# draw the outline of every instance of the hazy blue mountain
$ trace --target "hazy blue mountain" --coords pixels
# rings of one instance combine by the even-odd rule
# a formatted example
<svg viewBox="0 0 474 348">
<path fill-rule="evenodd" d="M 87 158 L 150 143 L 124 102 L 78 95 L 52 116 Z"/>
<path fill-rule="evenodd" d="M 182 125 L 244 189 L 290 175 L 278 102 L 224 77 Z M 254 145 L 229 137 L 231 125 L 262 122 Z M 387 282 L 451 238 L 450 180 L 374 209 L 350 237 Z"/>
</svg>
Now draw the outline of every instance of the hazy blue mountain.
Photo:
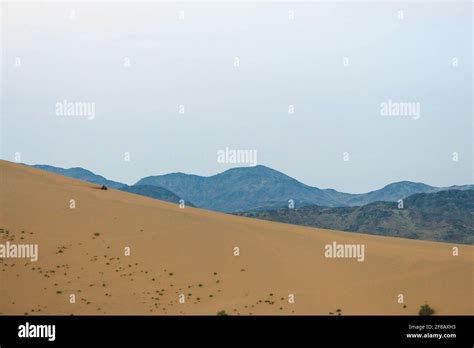
<svg viewBox="0 0 474 348">
<path fill-rule="evenodd" d="M 308 186 L 282 173 L 267 167 L 260 165 L 252 167 L 233 168 L 219 174 L 208 177 L 178 173 L 147 177 L 138 181 L 135 185 L 155 185 L 163 187 L 194 203 L 199 207 L 219 211 L 230 212 L 261 208 L 286 206 L 289 199 L 293 199 L 299 205 L 316 204 L 326 206 L 333 206 L 340 203 L 322 190 Z"/>
<path fill-rule="evenodd" d="M 158 186 L 142 185 L 134 185 L 132 186 L 124 186 L 119 188 L 119 190 L 140 195 L 145 196 L 156 199 L 170 202 L 178 204 L 181 199 L 179 196 L 168 190 L 164 188 Z M 185 201 L 185 205 L 188 206 L 195 207 L 191 202 Z"/>
<path fill-rule="evenodd" d="M 123 191 L 132 193 L 174 203 L 178 203 L 181 198 L 172 192 L 164 188 L 156 186 L 129 186 L 125 184 L 107 179 L 88 170 L 79 167 L 67 169 L 45 165 L 33 165 L 32 167 L 68 177 L 73 178 L 102 186 L 103 184 L 109 188 L 118 189 Z M 188 206 L 194 206 L 191 202 L 184 202 Z"/>
<path fill-rule="evenodd" d="M 169 202 L 178 204 L 181 199 L 181 197 L 166 189 L 162 187 L 157 186 L 141 185 L 135 185 L 131 186 L 124 186 L 119 188 L 120 191 L 123 191 L 138 194 L 136 195 L 144 196 Z M 191 202 L 185 201 L 185 206 L 195 207 Z"/>
<path fill-rule="evenodd" d="M 447 187 L 434 187 L 428 192 L 436 192 L 450 190 L 474 190 L 474 185 L 472 184 L 468 184 L 470 185 L 455 185 Z"/>
<path fill-rule="evenodd" d="M 431 193 L 421 193 L 410 196 L 404 199 L 404 208 L 399 210 L 397 202 L 375 202 L 364 206 L 331 208 L 316 206 L 307 206 L 302 208 L 290 209 L 263 210 L 239 213 L 237 215 L 273 221 L 308 226 L 397 237 L 448 242 L 470 244 L 474 244 L 474 190 L 451 190 Z"/>
<path fill-rule="evenodd" d="M 50 172 L 68 177 L 74 178 L 80 180 L 99 185 L 104 185 L 110 188 L 119 188 L 127 185 L 122 183 L 106 179 L 105 177 L 96 174 L 86 169 L 78 167 L 66 169 L 47 165 L 32 165 L 31 167 L 44 170 Z"/>
<path fill-rule="evenodd" d="M 208 177 L 179 173 L 145 177 L 138 181 L 133 187 L 107 179 L 88 170 L 81 168 L 66 169 L 43 165 L 35 165 L 34 167 L 96 184 L 118 189 L 125 187 L 124 191 L 132 192 L 154 198 L 175 202 L 175 197 L 169 196 L 169 192 L 201 208 L 225 212 L 236 212 L 260 209 L 287 208 L 289 200 L 293 200 L 296 208 L 311 205 L 331 207 L 358 206 L 364 205 L 379 201 L 395 202 L 416 193 L 425 193 L 456 189 L 461 190 L 472 189 L 474 185 L 454 186 L 443 188 L 434 187 L 421 183 L 405 181 L 390 184 L 378 190 L 360 194 L 352 194 L 340 192 L 332 189 L 321 189 L 306 185 L 280 172 L 262 165 L 251 167 L 233 168 L 218 174 Z M 153 190 L 153 187 L 159 187 L 167 190 L 167 192 Z M 147 186 L 139 189 L 134 186 Z"/>
<path fill-rule="evenodd" d="M 394 202 L 416 193 L 422 193 L 429 192 L 435 188 L 426 184 L 407 181 L 401 181 L 403 182 L 398 182 L 387 185 L 380 189 L 366 193 L 360 194 L 354 194 L 340 197 L 340 204 L 346 206 L 358 206 L 368 204 L 373 202 L 382 201 Z"/>
<path fill-rule="evenodd" d="M 378 201 L 390 201 L 394 202 L 416 193 L 433 192 L 452 188 L 437 188 L 421 183 L 405 181 L 390 184 L 378 190 L 361 194 L 349 194 L 330 189 L 321 189 L 306 185 L 282 173 L 267 167 L 260 165 L 253 167 L 234 168 L 213 176 L 207 177 L 177 173 L 147 177 L 138 181 L 135 185 L 157 185 L 168 189 L 193 202 L 199 207 L 217 211 L 232 212 L 260 209 L 281 208 L 288 207 L 288 202 L 291 198 L 295 203 L 295 207 L 300 207 L 308 205 L 315 205 L 331 207 L 348 206 L 359 206 Z M 465 189 L 472 185 L 452 187 L 458 189 Z"/>
</svg>

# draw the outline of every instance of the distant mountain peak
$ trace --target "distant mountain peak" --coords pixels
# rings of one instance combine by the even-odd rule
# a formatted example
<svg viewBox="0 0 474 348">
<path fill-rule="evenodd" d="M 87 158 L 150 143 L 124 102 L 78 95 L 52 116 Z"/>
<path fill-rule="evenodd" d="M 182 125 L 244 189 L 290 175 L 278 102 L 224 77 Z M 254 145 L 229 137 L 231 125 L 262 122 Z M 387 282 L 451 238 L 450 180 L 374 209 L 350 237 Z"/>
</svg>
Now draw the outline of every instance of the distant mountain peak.
<svg viewBox="0 0 474 348">
<path fill-rule="evenodd" d="M 218 173 L 212 176 L 222 175 L 228 173 L 250 173 L 254 174 L 256 173 L 260 174 L 269 173 L 282 175 L 288 177 L 290 177 L 289 176 L 279 171 L 263 165 L 255 165 L 257 166 L 252 166 L 236 167 L 230 168 L 220 173 Z"/>
<path fill-rule="evenodd" d="M 385 188 L 401 186 L 412 186 L 410 187 L 418 186 L 422 187 L 431 188 L 432 186 L 419 182 L 408 181 L 404 180 L 406 181 L 401 181 L 388 184 L 383 187 Z"/>
</svg>

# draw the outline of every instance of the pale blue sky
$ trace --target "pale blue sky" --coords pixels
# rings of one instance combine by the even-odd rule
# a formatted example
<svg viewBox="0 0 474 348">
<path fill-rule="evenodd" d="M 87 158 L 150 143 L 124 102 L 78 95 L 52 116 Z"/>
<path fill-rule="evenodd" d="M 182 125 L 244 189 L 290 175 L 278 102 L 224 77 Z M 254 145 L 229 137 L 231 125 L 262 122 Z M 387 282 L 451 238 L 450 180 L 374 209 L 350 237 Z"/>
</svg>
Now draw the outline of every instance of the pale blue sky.
<svg viewBox="0 0 474 348">
<path fill-rule="evenodd" d="M 437 186 L 472 183 L 473 146 L 472 107 L 472 4 L 464 3 L 310 3 L 137 3 L 131 2 L 74 4 L 54 2 L 45 4 L 7 3 L 3 5 L 2 30 L 2 158 L 13 161 L 15 152 L 21 152 L 22 162 L 47 164 L 64 167 L 81 166 L 112 179 L 130 184 L 145 176 L 179 171 L 203 175 L 212 175 L 233 166 L 217 163 L 216 151 L 222 148 L 258 150 L 258 163 L 277 169 L 309 185 L 349 192 L 366 192 L 400 180 L 418 181 Z M 95 102 L 96 114 L 93 120 L 66 118 L 55 115 L 55 104 L 64 100 Z M 380 116 L 380 103 L 388 100 L 420 103 L 420 119 Z M 131 162 L 122 161 L 124 152 L 131 152 Z M 452 161 L 452 152 L 459 152 L 459 162 Z M 179 104 L 185 104 L 185 114 L 178 114 Z M 288 105 L 294 105 L 296 114 L 288 114 Z M 349 57 L 349 67 L 343 67 L 343 57 Z M 454 56 L 460 61 L 458 67 L 451 66 Z M 122 66 L 126 57 L 130 59 L 130 68 Z M 233 66 L 235 56 L 240 59 L 240 67 Z M 404 20 L 398 20 L 398 10 L 403 10 Z M 343 161 L 343 152 L 349 152 L 349 161 Z M 294 11 L 294 21 L 288 18 L 290 9 Z M 15 66 L 15 57 L 20 57 L 21 66 Z M 179 12 L 184 10 L 184 20 L 179 20 Z"/>
</svg>

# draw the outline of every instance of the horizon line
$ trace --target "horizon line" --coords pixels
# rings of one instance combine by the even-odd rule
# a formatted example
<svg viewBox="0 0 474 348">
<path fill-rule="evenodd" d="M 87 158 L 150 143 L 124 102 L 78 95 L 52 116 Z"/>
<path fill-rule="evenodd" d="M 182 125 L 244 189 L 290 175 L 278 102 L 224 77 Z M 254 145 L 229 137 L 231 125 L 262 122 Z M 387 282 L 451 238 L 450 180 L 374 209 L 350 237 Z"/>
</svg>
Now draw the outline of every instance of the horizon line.
<svg viewBox="0 0 474 348">
<path fill-rule="evenodd" d="M 163 174 L 157 174 L 144 176 L 131 185 L 123 182 L 115 180 L 97 173 L 87 168 L 78 166 L 68 167 L 70 168 L 61 167 L 49 164 L 43 164 L 39 163 L 33 164 L 29 164 L 22 162 L 16 162 L 0 158 L 2 160 L 12 163 L 25 165 L 30 167 L 39 166 L 47 166 L 65 170 L 78 169 L 87 170 L 95 175 L 103 177 L 107 180 L 116 182 L 128 186 L 134 186 L 141 180 L 148 177 L 160 176 L 178 174 L 182 174 L 190 176 L 197 176 L 203 178 L 210 178 L 224 173 L 231 170 L 240 169 L 244 169 L 262 167 L 275 171 L 292 179 L 306 186 L 322 190 L 333 190 L 340 193 L 351 194 L 353 195 L 364 194 L 380 190 L 390 185 L 406 182 L 417 184 L 421 184 L 429 186 L 433 188 L 449 188 L 455 186 L 465 186 L 474 185 L 474 183 L 458 184 L 452 184 L 448 186 L 437 186 L 428 184 L 424 182 L 405 180 L 390 182 L 377 189 L 356 193 L 341 191 L 339 191 L 333 188 L 323 188 L 316 186 L 312 186 L 305 183 L 283 172 L 268 166 L 260 164 L 249 166 L 232 167 L 220 172 L 208 176 L 183 172 L 180 171 L 176 172 L 170 172 Z"/>
</svg>

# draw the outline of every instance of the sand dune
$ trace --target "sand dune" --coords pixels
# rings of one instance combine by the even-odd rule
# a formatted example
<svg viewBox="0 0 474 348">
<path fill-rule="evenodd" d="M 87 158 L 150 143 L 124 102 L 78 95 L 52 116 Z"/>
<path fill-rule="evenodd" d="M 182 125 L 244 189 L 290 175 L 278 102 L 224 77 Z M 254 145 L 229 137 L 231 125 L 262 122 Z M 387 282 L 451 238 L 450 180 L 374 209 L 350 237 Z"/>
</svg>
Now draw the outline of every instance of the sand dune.
<svg viewBox="0 0 474 348">
<path fill-rule="evenodd" d="M 0 258 L 0 314 L 212 314 L 224 309 L 229 314 L 307 314 L 326 315 L 340 308 L 342 315 L 361 314 L 417 314 L 420 305 L 426 302 L 440 314 L 474 314 L 473 297 L 474 247 L 468 246 L 390 238 L 273 223 L 190 208 L 181 209 L 176 205 L 114 190 L 101 190 L 91 184 L 59 176 L 21 165 L 0 161 L 1 187 L 0 243 L 39 244 L 38 262 L 17 258 Z M 366 247 L 363 263 L 351 258 L 325 258 L 324 246 L 334 243 L 362 244 Z M 404 294 L 404 305 L 397 302 L 397 294 Z M 459 256 L 452 256 L 453 246 L 459 247 Z M 179 294 L 185 294 L 185 304 L 179 303 Z M 235 246 L 240 247 L 240 256 L 234 256 Z M 70 199 L 75 200 L 76 209 L 70 209 Z M 125 247 L 130 247 L 130 256 L 124 256 Z M 70 303 L 70 294 L 75 294 L 76 302 Z M 294 304 L 288 301 L 290 294 L 294 295 Z"/>
</svg>

